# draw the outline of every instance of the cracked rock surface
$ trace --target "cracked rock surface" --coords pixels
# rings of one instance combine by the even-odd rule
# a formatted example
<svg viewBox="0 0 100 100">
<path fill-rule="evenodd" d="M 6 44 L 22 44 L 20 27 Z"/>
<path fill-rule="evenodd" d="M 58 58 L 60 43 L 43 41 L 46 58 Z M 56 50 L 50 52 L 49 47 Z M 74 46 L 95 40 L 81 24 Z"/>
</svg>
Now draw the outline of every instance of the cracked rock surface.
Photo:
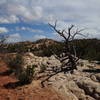
<svg viewBox="0 0 100 100">
<path fill-rule="evenodd" d="M 65 74 L 64 73 L 60 73 L 50 78 L 48 82 L 46 83 L 51 86 L 64 97 L 65 97 L 65 100 L 100 100 L 100 66 L 95 64 L 96 63 L 90 62 L 87 60 L 80 60 L 79 63 L 78 67 L 77 65 L 78 70 L 74 70 L 74 72 L 75 73 L 71 74 L 69 72 Z M 49 57 L 40 57 L 34 56 L 34 55 L 30 53 L 31 54 L 26 54 L 24 57 L 25 62 L 24 65 L 25 68 L 25 65 L 35 64 L 39 67 L 37 67 L 37 72 L 39 72 L 41 64 L 43 64 L 49 68 L 53 66 L 59 66 L 61 65 L 59 61 L 53 56 Z M 44 72 L 43 74 L 45 74 Z"/>
<path fill-rule="evenodd" d="M 92 69 L 90 68 L 86 65 L 81 67 L 79 66 L 77 67 L 79 67 L 77 71 L 75 70 L 73 74 L 67 73 L 66 74 L 60 73 L 57 75 L 51 78 L 49 82 L 55 90 L 59 91 L 61 94 L 65 96 L 65 100 L 67 100 L 66 96 L 67 97 L 69 97 L 69 100 L 100 100 L 100 72 L 97 71 L 96 73 L 95 70 L 100 70 L 97 68 L 92 68 Z M 91 71 L 92 70 L 94 71 Z"/>
</svg>

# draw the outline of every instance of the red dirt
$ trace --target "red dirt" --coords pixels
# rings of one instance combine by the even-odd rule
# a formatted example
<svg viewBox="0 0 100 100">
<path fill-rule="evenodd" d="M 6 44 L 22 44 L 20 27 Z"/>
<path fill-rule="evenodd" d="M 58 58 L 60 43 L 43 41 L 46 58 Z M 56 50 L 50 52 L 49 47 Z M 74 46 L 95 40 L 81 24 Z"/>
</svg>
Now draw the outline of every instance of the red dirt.
<svg viewBox="0 0 100 100">
<path fill-rule="evenodd" d="M 8 69 L 6 65 L 3 61 L 0 60 L 0 100 L 63 100 L 59 94 L 51 88 L 49 87 L 41 88 L 40 83 L 39 85 L 40 81 L 33 81 L 33 83 L 29 85 L 19 86 L 17 88 L 16 83 L 18 80 L 15 79 L 14 75 L 9 75 L 9 73 L 5 73 L 7 70 L 8 72 Z"/>
</svg>

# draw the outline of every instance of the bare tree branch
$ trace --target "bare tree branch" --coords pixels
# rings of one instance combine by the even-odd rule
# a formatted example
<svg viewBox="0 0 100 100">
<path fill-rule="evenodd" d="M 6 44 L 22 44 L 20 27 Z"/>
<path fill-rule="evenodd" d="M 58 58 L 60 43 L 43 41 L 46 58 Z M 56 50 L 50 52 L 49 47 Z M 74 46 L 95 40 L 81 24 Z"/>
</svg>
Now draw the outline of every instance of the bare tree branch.
<svg viewBox="0 0 100 100">
<path fill-rule="evenodd" d="M 4 43 L 7 39 L 9 36 L 5 34 L 0 34 L 0 45 Z"/>
<path fill-rule="evenodd" d="M 81 30 L 77 29 L 76 30 L 73 34 L 73 31 L 72 31 L 75 26 L 73 25 L 70 26 L 67 31 L 65 29 L 61 30 L 58 30 L 57 27 L 57 20 L 54 25 L 53 25 L 49 23 L 49 24 L 55 31 L 56 32 L 62 37 L 63 37 L 63 38 L 65 41 L 65 50 L 64 54 L 61 55 L 63 56 L 58 56 L 53 52 L 54 55 L 56 59 L 57 59 L 61 62 L 61 66 L 59 67 L 54 68 L 54 67 L 50 70 L 47 71 L 52 71 L 52 75 L 51 73 L 46 79 L 41 82 L 42 86 L 44 86 L 44 82 L 47 81 L 53 76 L 59 73 L 64 72 L 65 73 L 69 71 L 72 73 L 73 73 L 74 69 L 77 69 L 77 63 L 79 59 L 77 56 L 76 51 L 75 44 L 74 46 L 73 40 L 74 40 L 76 35 L 80 35 L 85 37 L 86 36 L 81 33 L 84 29 L 79 29 Z M 71 51 L 71 46 L 74 52 L 74 55 Z M 72 40 L 72 44 L 70 43 Z"/>
</svg>

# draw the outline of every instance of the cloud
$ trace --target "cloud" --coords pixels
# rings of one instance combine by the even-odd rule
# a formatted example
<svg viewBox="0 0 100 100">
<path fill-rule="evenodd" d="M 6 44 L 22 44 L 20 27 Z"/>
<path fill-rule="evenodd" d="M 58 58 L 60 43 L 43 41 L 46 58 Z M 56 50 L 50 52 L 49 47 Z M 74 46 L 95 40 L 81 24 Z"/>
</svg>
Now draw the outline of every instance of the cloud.
<svg viewBox="0 0 100 100">
<path fill-rule="evenodd" d="M 91 29 L 91 34 L 94 34 L 99 33 L 100 29 L 99 27 L 100 25 L 100 21 L 99 23 L 100 17 L 100 0 L 66 0 L 32 0 L 0 0 L 0 23 L 15 23 L 21 21 L 28 22 L 32 22 L 36 21 L 44 23 L 53 22 L 57 19 L 58 21 L 66 23 L 69 25 L 71 24 L 75 24 L 75 25 L 88 28 L 90 31 Z M 66 24 L 61 23 L 61 27 L 62 26 Z"/>
<path fill-rule="evenodd" d="M 20 16 L 20 18 L 24 21 L 35 21 L 41 18 L 42 16 L 42 7 L 38 6 L 32 7 L 30 8 L 24 5 L 17 4 L 13 4 L 12 6 L 12 4 L 8 4 L 7 9 L 8 7 L 8 12 L 15 15 Z"/>
<path fill-rule="evenodd" d="M 0 23 L 14 23 L 19 22 L 19 18 L 15 15 L 11 15 L 8 17 L 9 16 L 4 16 L 0 17 Z"/>
<path fill-rule="evenodd" d="M 43 35 L 34 35 L 33 40 L 34 41 L 41 39 L 43 39 L 47 37 Z"/>
<path fill-rule="evenodd" d="M 1 13 L 6 12 L 3 14 L 8 16 L 13 14 L 17 16 L 20 16 L 22 20 L 27 20 L 32 21 L 41 19 L 45 21 L 45 20 L 49 21 L 50 20 L 56 20 L 54 19 L 63 20 L 70 20 L 70 21 L 74 20 L 78 21 L 87 20 L 87 19 L 92 17 L 93 18 L 95 16 L 100 15 L 99 13 L 100 5 L 99 6 L 100 2 L 100 1 L 96 0 L 74 0 L 76 1 L 70 0 L 58 0 L 60 1 L 56 0 L 26 0 L 28 1 L 24 0 L 0 0 L 1 7 L 2 9 Z M 87 4 L 92 3 L 89 5 Z M 84 19 L 81 19 L 82 18 Z"/>
<path fill-rule="evenodd" d="M 4 4 L 7 0 L 0 0 L 0 4 Z"/>
<path fill-rule="evenodd" d="M 27 31 L 37 33 L 43 33 L 43 30 L 35 29 L 28 27 L 23 27 L 25 26 L 21 27 L 16 27 L 16 30 L 19 31 Z"/>
<path fill-rule="evenodd" d="M 7 33 L 8 31 L 8 29 L 4 27 L 0 27 L 0 33 Z"/>
<path fill-rule="evenodd" d="M 17 33 L 13 34 L 9 35 L 9 36 L 6 41 L 8 43 L 12 43 L 21 41 L 21 37 L 19 33 Z"/>
<path fill-rule="evenodd" d="M 51 38 L 52 39 L 57 41 L 61 41 L 64 40 L 59 34 L 53 33 L 51 34 L 53 34 Z"/>
</svg>

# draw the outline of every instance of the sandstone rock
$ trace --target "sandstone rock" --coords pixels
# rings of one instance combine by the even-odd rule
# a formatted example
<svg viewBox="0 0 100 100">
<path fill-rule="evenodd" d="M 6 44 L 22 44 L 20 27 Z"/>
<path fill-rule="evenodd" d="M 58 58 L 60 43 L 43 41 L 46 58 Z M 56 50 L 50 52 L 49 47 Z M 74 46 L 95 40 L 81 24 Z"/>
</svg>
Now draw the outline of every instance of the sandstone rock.
<svg viewBox="0 0 100 100">
<path fill-rule="evenodd" d="M 65 97 L 65 99 L 63 100 L 100 100 L 100 73 L 95 74 L 87 72 L 83 72 L 84 68 L 86 71 L 86 69 L 90 70 L 89 69 L 93 68 L 93 66 L 91 67 L 90 68 L 91 64 L 87 61 L 89 60 L 83 60 L 79 61 L 83 64 L 82 66 L 80 65 L 78 66 L 78 70 L 74 70 L 74 73 L 72 74 L 67 72 L 66 74 L 62 73 L 60 73 L 54 76 L 49 79 L 48 84 L 51 86 L 57 91 Z M 36 65 L 35 72 L 36 70 L 36 74 L 38 78 L 39 79 L 47 76 L 48 72 L 49 71 L 47 71 L 43 73 L 39 73 L 41 69 L 41 65 L 43 65 L 50 70 L 52 67 L 56 68 L 54 67 L 59 67 L 61 64 L 58 59 L 57 60 L 54 56 L 48 57 L 40 57 L 33 55 L 35 54 L 30 53 L 26 53 L 25 55 L 24 53 L 23 60 L 23 68 L 27 68 L 28 65 Z"/>
<path fill-rule="evenodd" d="M 91 95 L 98 100 L 99 100 L 100 96 L 100 84 L 96 82 L 94 82 L 90 80 L 84 80 L 82 81 L 77 83 L 79 87 L 83 89 L 86 93 L 86 94 Z"/>
<path fill-rule="evenodd" d="M 24 54 L 25 55 L 23 56 L 34 57 L 34 54 L 30 52 L 28 52 Z"/>
<path fill-rule="evenodd" d="M 85 99 L 82 100 L 95 100 L 95 99 L 88 95 L 88 97 L 87 95 Z"/>
<path fill-rule="evenodd" d="M 95 75 L 91 75 L 90 77 L 93 81 L 97 82 L 97 79 Z"/>
<path fill-rule="evenodd" d="M 95 75 L 97 80 L 100 82 L 100 73 L 99 73 Z"/>
</svg>

